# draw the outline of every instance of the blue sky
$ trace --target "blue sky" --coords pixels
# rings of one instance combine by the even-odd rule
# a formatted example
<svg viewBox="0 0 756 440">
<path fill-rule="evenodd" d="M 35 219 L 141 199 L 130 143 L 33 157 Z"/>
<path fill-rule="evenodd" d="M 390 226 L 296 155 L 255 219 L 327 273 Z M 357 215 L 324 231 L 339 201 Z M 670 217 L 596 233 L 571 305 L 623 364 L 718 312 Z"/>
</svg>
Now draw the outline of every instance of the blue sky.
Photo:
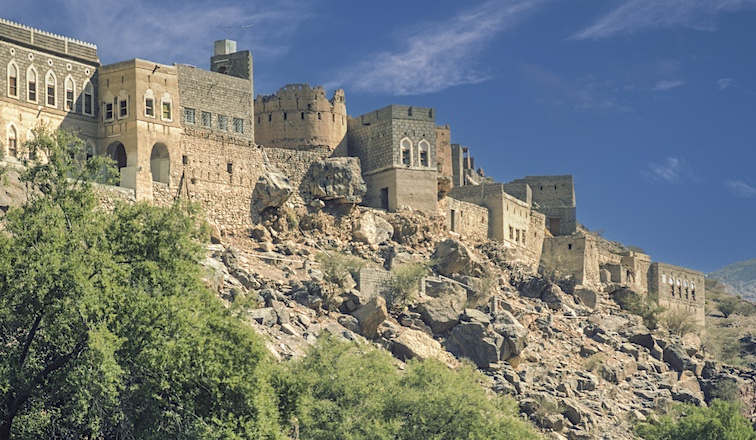
<svg viewBox="0 0 756 440">
<path fill-rule="evenodd" d="M 453 142 L 470 146 L 478 166 L 500 182 L 537 174 L 574 174 L 579 221 L 592 230 L 603 230 L 605 237 L 645 249 L 656 260 L 709 272 L 756 254 L 756 0 L 510 0 L 349 2 L 328 0 L 171 0 L 159 2 L 143 0 L 3 0 L 3 18 L 97 44 L 103 65 L 136 57 L 164 63 L 185 63 L 207 68 L 213 40 L 231 37 L 255 56 L 255 93 L 271 94 L 287 83 L 323 84 L 330 95 L 335 87 L 345 88 L 348 112 L 354 116 L 394 103 L 437 108 L 437 123 L 451 125 Z"/>
</svg>

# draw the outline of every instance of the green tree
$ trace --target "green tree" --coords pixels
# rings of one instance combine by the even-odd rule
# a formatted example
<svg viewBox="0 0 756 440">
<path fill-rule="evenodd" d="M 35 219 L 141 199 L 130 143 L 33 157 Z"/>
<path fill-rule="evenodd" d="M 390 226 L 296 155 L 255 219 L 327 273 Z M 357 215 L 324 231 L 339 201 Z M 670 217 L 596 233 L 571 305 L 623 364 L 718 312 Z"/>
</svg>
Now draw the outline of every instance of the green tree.
<svg viewBox="0 0 756 440">
<path fill-rule="evenodd" d="M 717 400 L 713 400 L 708 408 L 695 407 L 691 405 L 681 405 L 669 415 L 663 416 L 654 422 L 641 424 L 636 428 L 636 432 L 640 437 L 651 440 L 756 440 L 756 433 L 745 418 L 740 414 L 738 404 Z"/>
<path fill-rule="evenodd" d="M 269 360 L 260 341 L 247 326 L 227 313 L 201 280 L 198 262 L 202 251 L 203 224 L 194 216 L 193 207 L 177 204 L 167 209 L 142 204 L 118 206 L 112 214 L 100 210 L 88 179 L 100 177 L 108 166 L 102 158 L 83 159 L 81 142 L 69 133 L 38 131 L 30 149 L 39 153 L 20 178 L 35 190 L 26 204 L 7 213 L 0 245 L 0 439 L 21 438 L 276 438 L 281 436 L 274 391 L 269 382 Z"/>
</svg>

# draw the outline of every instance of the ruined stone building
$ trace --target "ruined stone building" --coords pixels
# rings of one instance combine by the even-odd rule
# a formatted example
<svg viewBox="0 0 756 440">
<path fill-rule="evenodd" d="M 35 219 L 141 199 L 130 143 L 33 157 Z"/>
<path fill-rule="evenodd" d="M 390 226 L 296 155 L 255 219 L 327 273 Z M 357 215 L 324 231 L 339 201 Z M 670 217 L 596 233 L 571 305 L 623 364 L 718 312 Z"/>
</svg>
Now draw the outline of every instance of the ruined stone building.
<svg viewBox="0 0 756 440">
<path fill-rule="evenodd" d="M 348 117 L 344 90 L 338 89 L 329 100 L 322 87 L 290 83 L 271 95 L 254 96 L 253 58 L 248 50 L 239 51 L 232 40 L 215 41 L 209 71 L 182 64 L 167 65 L 136 59 L 100 66 L 97 46 L 0 19 L 0 151 L 7 163 L 21 164 L 30 156 L 23 146 L 38 125 L 72 129 L 85 141 L 88 155 L 109 155 L 118 165 L 117 185 L 133 191 L 133 198 L 163 204 L 182 197 L 201 203 L 211 221 L 229 230 L 251 226 L 252 193 L 258 179 L 272 168 L 281 171 L 298 190 L 293 201 L 303 206 L 314 198 L 307 183 L 314 163 L 335 156 L 358 157 L 367 190 L 361 202 L 370 207 L 394 211 L 405 208 L 430 212 L 445 212 L 448 230 L 474 240 L 494 239 L 514 251 L 511 255 L 535 269 L 560 272 L 589 287 L 612 282 L 656 295 L 663 304 L 702 312 L 704 294 L 703 277 L 699 272 L 653 262 L 647 254 L 606 250 L 592 235 L 578 232 L 573 176 L 528 176 L 503 184 L 484 178 L 468 147 L 452 142 L 449 125 L 436 125 L 435 109 L 394 104 L 356 117 Z"/>
</svg>

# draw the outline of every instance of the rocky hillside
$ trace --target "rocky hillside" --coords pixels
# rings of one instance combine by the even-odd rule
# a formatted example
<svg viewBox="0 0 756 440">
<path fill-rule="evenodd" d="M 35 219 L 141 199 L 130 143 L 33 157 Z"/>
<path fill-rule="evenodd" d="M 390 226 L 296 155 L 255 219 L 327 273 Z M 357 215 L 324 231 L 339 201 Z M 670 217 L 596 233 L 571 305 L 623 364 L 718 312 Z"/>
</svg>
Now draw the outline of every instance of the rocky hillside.
<svg viewBox="0 0 756 440">
<path fill-rule="evenodd" d="M 740 295 L 744 298 L 756 300 L 756 259 L 751 259 L 731 264 L 706 276 L 722 281 L 727 284 L 729 293 L 736 295 Z"/>
<path fill-rule="evenodd" d="M 247 236 L 215 236 L 204 264 L 208 282 L 231 308 L 237 308 L 260 333 L 267 336 L 269 352 L 282 361 L 302 357 L 313 343 L 326 333 L 379 346 L 391 352 L 399 361 L 436 357 L 451 366 L 470 361 L 490 378 L 485 385 L 493 392 L 511 394 L 518 400 L 523 417 L 528 418 L 551 439 L 632 439 L 632 427 L 681 401 L 703 406 L 716 397 L 740 399 L 751 420 L 756 422 L 756 371 L 715 362 L 694 336 L 682 338 L 662 329 L 650 329 L 656 322 L 623 310 L 614 299 L 633 297 L 634 293 L 622 286 L 607 283 L 599 292 L 575 285 L 568 280 L 546 279 L 515 264 L 505 246 L 490 241 L 473 243 L 445 231 L 443 217 L 410 212 L 388 213 L 343 204 L 298 211 L 287 209 L 266 211 L 262 223 Z"/>
</svg>

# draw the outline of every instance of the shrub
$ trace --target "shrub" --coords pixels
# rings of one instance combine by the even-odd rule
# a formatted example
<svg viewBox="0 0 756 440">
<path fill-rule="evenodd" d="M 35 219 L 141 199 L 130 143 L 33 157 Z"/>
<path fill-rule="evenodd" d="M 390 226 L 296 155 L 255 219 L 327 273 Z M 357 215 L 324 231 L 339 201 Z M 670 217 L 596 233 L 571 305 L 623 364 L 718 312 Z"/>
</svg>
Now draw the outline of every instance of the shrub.
<svg viewBox="0 0 756 440">
<path fill-rule="evenodd" d="M 661 417 L 655 421 L 639 424 L 634 431 L 642 438 L 652 440 L 756 440 L 756 433 L 745 418 L 741 415 L 737 404 L 714 399 L 708 408 L 697 407 L 690 405 L 677 405 L 670 414 Z"/>
<path fill-rule="evenodd" d="M 365 266 L 365 262 L 359 258 L 332 251 L 320 253 L 316 256 L 316 260 L 321 264 L 321 268 L 325 276 L 325 280 L 340 287 L 344 287 L 349 277 L 356 277 L 360 269 Z"/>
<path fill-rule="evenodd" d="M 651 295 L 642 296 L 635 292 L 627 289 L 624 289 L 613 294 L 614 300 L 619 304 L 622 309 L 639 316 L 643 319 L 644 325 L 653 330 L 657 328 L 660 320 L 660 314 L 666 309 L 658 305 L 657 299 Z"/>
<path fill-rule="evenodd" d="M 412 301 L 419 290 L 421 281 L 427 274 L 430 266 L 428 261 L 421 263 L 410 263 L 399 265 L 392 269 L 392 278 L 386 287 L 385 294 L 388 303 L 395 308 L 402 308 Z"/>
<path fill-rule="evenodd" d="M 689 334 L 695 333 L 696 335 L 703 328 L 694 315 L 687 311 L 678 309 L 667 311 L 662 317 L 661 320 L 665 327 L 673 334 L 683 337 Z"/>
</svg>

